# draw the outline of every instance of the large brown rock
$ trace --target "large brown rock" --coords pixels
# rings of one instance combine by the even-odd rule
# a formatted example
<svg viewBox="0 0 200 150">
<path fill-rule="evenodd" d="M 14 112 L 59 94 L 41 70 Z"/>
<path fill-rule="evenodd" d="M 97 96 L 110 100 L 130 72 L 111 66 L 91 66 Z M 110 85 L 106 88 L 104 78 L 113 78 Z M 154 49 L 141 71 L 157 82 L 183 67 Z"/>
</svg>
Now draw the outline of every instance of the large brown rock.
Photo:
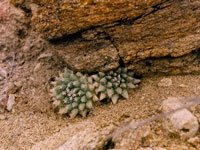
<svg viewBox="0 0 200 150">
<path fill-rule="evenodd" d="M 47 2 L 35 0 L 32 0 L 37 4 L 41 5 L 37 13 L 32 18 L 34 24 L 37 30 L 43 33 L 47 39 L 58 38 L 62 37 L 63 35 L 67 35 L 75 33 L 84 30 L 86 30 L 92 27 L 100 26 L 118 21 L 122 19 L 130 19 L 135 18 L 151 11 L 153 6 L 159 4 L 166 0 L 152 0 L 144 1 L 138 0 L 140 1 L 134 0 L 122 0 L 118 1 L 114 0 L 105 1 L 93 0 L 83 0 L 79 1 L 69 0 L 63 0 L 59 1 L 53 0 L 51 2 Z"/>
<path fill-rule="evenodd" d="M 135 69 L 137 73 L 141 74 L 152 73 L 168 73 L 172 74 L 197 72 L 200 68 L 199 63 L 199 55 L 198 50 L 200 47 L 200 0 L 189 1 L 185 0 L 180 1 L 176 0 L 150 0 L 146 1 L 128 0 L 123 0 L 117 1 L 113 0 L 107 1 L 87 0 L 75 1 L 65 0 L 57 1 L 53 0 L 50 2 L 33 0 L 31 1 L 21 1 L 13 0 L 13 3 L 24 8 L 32 10 L 31 24 L 44 38 L 50 41 L 54 48 L 67 64 L 70 69 L 86 72 L 93 72 L 110 70 L 116 68 L 120 65 L 124 65 L 131 69 Z"/>
</svg>

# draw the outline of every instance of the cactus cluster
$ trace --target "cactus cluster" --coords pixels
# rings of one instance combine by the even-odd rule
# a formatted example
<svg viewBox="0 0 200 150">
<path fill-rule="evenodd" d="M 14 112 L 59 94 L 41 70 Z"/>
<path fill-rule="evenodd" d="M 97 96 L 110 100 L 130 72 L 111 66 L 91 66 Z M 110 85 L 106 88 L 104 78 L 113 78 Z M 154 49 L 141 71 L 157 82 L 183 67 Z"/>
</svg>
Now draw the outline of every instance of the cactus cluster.
<svg viewBox="0 0 200 150">
<path fill-rule="evenodd" d="M 59 114 L 68 114 L 72 118 L 79 114 L 85 117 L 88 112 L 92 110 L 95 102 L 102 100 L 106 98 L 111 99 L 114 104 L 116 103 L 120 96 L 125 97 L 123 98 L 128 98 L 128 90 L 131 88 L 135 88 L 140 81 L 140 80 L 133 78 L 133 72 L 129 71 L 125 68 L 119 68 L 114 71 L 110 71 L 105 73 L 101 72 L 90 76 L 86 74 L 85 75 L 79 72 L 75 73 L 67 68 L 64 73 L 57 77 L 55 81 L 52 83 L 54 87 L 51 91 L 51 95 L 54 101 L 53 105 L 59 109 Z"/>
</svg>

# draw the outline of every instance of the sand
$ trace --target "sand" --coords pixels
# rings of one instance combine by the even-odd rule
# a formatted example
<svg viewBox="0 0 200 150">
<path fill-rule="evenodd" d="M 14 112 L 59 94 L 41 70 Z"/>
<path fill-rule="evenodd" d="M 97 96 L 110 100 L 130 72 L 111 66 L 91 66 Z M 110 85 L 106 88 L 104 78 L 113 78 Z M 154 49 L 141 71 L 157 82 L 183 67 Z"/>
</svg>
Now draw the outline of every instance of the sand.
<svg viewBox="0 0 200 150">
<path fill-rule="evenodd" d="M 200 75 L 185 75 L 181 76 L 170 76 L 166 77 L 160 76 L 155 76 L 142 78 L 142 82 L 137 89 L 131 90 L 130 97 L 128 100 L 121 99 L 118 103 L 114 105 L 111 103 L 99 103 L 92 112 L 85 118 L 78 117 L 74 119 L 70 119 L 67 117 L 57 115 L 52 108 L 48 93 L 37 87 L 32 87 L 22 88 L 18 94 L 17 92 L 16 104 L 14 107 L 12 112 L 5 112 L 6 120 L 0 120 L 0 147 L 7 150 L 28 150 L 37 143 L 47 139 L 63 129 L 72 127 L 86 121 L 99 127 L 103 128 L 112 124 L 117 124 L 128 118 L 130 119 L 141 120 L 155 115 L 161 113 L 161 108 L 160 108 L 162 101 L 170 97 L 191 97 L 200 95 Z M 145 145 L 147 147 L 151 146 L 156 147 L 163 147 L 170 150 L 181 149 L 199 149 L 200 144 L 195 146 L 185 140 L 181 140 L 180 137 L 171 135 L 162 128 L 162 121 L 157 121 L 150 124 L 151 136 L 150 144 Z M 170 78 L 172 81 L 172 85 L 165 87 L 159 87 L 158 84 L 162 78 Z M 200 120 L 200 107 L 196 106 L 192 111 L 196 117 Z M 140 144 L 138 148 L 144 146 Z M 196 135 L 200 138 L 199 134 Z M 81 129 L 77 129 L 78 132 Z M 132 149 L 130 146 L 128 149 Z"/>
</svg>

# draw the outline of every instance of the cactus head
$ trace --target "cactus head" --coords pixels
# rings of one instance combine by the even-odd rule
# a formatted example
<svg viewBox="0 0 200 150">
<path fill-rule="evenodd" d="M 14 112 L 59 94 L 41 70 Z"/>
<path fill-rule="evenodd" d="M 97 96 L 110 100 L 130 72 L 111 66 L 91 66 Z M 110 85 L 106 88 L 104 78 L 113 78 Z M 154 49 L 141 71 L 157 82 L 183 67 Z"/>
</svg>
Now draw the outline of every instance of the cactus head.
<svg viewBox="0 0 200 150">
<path fill-rule="evenodd" d="M 93 81 L 94 79 L 93 86 L 96 87 L 95 93 L 99 95 L 99 100 L 102 100 L 106 98 L 111 99 L 114 104 L 117 103 L 118 100 L 120 96 L 121 96 L 127 99 L 129 98 L 128 91 L 128 90 L 136 87 L 136 83 L 137 85 L 140 81 L 140 80 L 133 78 L 133 72 L 131 71 L 129 71 L 125 68 L 118 68 L 118 69 L 114 71 L 110 71 L 105 73 L 99 72 L 98 74 L 92 75 Z"/>
<path fill-rule="evenodd" d="M 94 101 L 97 101 L 97 97 L 93 91 L 91 85 L 89 85 L 88 79 L 87 75 L 82 75 L 84 74 L 78 73 L 74 74 L 73 72 L 67 69 L 66 69 L 64 73 L 60 75 L 60 77 L 56 79 L 57 80 L 53 82 L 54 87 L 51 91 L 52 96 L 54 100 L 54 104 L 56 108 L 57 106 L 59 110 L 58 114 L 70 114 L 68 115 L 72 118 L 79 114 L 85 117 L 88 112 L 92 110 Z"/>
</svg>

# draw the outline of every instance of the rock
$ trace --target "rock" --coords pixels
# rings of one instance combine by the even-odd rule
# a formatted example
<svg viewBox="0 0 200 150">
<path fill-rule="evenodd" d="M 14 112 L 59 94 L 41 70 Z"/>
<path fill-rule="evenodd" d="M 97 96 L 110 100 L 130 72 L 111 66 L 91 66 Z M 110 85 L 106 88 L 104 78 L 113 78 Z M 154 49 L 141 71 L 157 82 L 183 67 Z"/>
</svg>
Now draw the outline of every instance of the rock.
<svg viewBox="0 0 200 150">
<path fill-rule="evenodd" d="M 6 118 L 6 116 L 2 114 L 0 114 L 0 120 L 5 120 Z"/>
<path fill-rule="evenodd" d="M 41 63 L 40 63 L 36 64 L 36 65 L 34 69 L 34 73 L 37 73 L 40 69 L 41 71 Z"/>
<path fill-rule="evenodd" d="M 29 33 L 29 34 L 25 40 L 24 38 L 23 45 L 24 43 L 23 47 L 21 47 L 20 51 L 22 51 L 25 57 L 24 61 L 25 60 L 30 61 L 30 59 L 39 55 L 41 51 L 43 51 L 45 49 L 50 49 L 49 46 L 50 45 L 38 35 L 39 34 L 34 32 L 34 31 L 30 32 Z"/>
<path fill-rule="evenodd" d="M 108 137 L 114 130 L 118 131 L 114 125 L 112 124 L 108 126 L 103 127 L 92 122 L 87 120 L 85 120 L 73 125 L 67 126 L 58 132 L 42 141 L 39 142 L 34 145 L 30 150 L 42 150 L 46 149 L 51 150 L 91 150 L 114 149 L 131 149 L 129 148 L 135 149 L 139 147 L 143 137 L 147 137 L 149 135 L 150 127 L 151 126 L 148 126 L 140 127 L 136 129 L 132 129 L 125 133 L 113 137 L 112 141 L 108 141 Z"/>
<path fill-rule="evenodd" d="M 70 68 L 73 70 L 84 72 L 97 72 L 102 71 L 102 72 L 115 69 L 115 68 L 119 67 L 119 58 L 117 50 L 113 44 L 108 40 L 100 40 L 96 43 L 92 42 L 87 42 L 79 40 L 80 41 L 75 41 L 67 45 L 61 45 L 55 46 L 55 49 L 57 49 L 58 54 L 62 59 L 68 66 Z"/>
<path fill-rule="evenodd" d="M 1 107 L 0 108 L 2 109 L 6 107 L 7 103 L 7 96 L 5 94 L 1 93 L 0 96 L 0 105 Z"/>
<path fill-rule="evenodd" d="M 194 146 L 199 144 L 200 142 L 200 138 L 196 136 L 197 137 L 193 137 L 187 140 L 191 145 L 195 145 Z"/>
<path fill-rule="evenodd" d="M 13 106 L 16 102 L 15 101 L 15 94 L 10 94 L 8 98 L 7 106 L 7 110 L 10 111 L 12 110 Z"/>
<path fill-rule="evenodd" d="M 179 87 L 183 88 L 187 88 L 188 86 L 184 84 L 180 84 Z"/>
<path fill-rule="evenodd" d="M 9 83 L 5 84 L 3 90 L 0 92 L 7 95 L 15 93 L 19 87 L 18 87 L 12 82 L 7 82 Z"/>
<path fill-rule="evenodd" d="M 98 144 L 99 141 L 100 143 L 99 137 L 100 133 L 96 132 L 92 133 L 90 131 L 86 130 L 85 130 L 83 131 L 82 131 L 76 134 L 68 140 L 63 144 L 61 145 L 57 148 L 54 150 L 78 150 L 78 149 L 80 150 L 89 149 L 87 150 L 91 149 L 91 150 L 96 148 Z"/>
<path fill-rule="evenodd" d="M 53 55 L 50 53 L 44 53 L 40 55 L 37 59 L 39 60 L 45 58 L 51 58 Z"/>
<path fill-rule="evenodd" d="M 10 82 L 9 82 L 5 84 L 4 83 L 4 87 L 0 92 L 0 106 L 4 108 L 8 107 L 7 106 L 8 99 L 9 95 L 15 93 L 19 87 L 16 87 L 14 83 Z"/>
<path fill-rule="evenodd" d="M 159 0 L 137 1 L 96 1 L 92 0 L 74 1 L 58 1 L 54 0 L 49 2 L 34 0 L 35 1 L 11 0 L 15 5 L 33 11 L 31 20 L 31 24 L 45 39 L 50 40 L 54 49 L 63 60 L 71 69 L 79 71 L 88 72 L 105 71 L 117 68 L 120 65 L 125 65 L 130 69 L 134 69 L 137 74 L 162 73 L 169 74 L 178 74 L 195 72 L 199 72 L 200 68 L 199 60 L 200 36 L 200 12 L 200 0 L 186 1 L 173 1 Z"/>
<path fill-rule="evenodd" d="M 1 75 L 0 77 L 0 82 L 4 79 Z M 2 84 L 2 83 L 1 82 L 1 84 Z"/>
<path fill-rule="evenodd" d="M 0 77 L 5 78 L 7 78 L 8 73 L 7 72 L 5 69 L 1 68 L 0 69 Z"/>
<path fill-rule="evenodd" d="M 22 81 L 18 81 L 14 82 L 14 84 L 18 90 L 20 88 L 23 86 Z"/>
<path fill-rule="evenodd" d="M 183 109 L 181 110 L 176 112 L 168 116 L 164 123 L 165 123 L 164 126 L 169 132 L 177 133 L 181 136 L 180 137 L 184 139 L 193 137 L 198 131 L 199 127 L 198 121 L 196 117 L 189 111 L 187 109 Z M 180 100 L 176 99 L 178 98 L 169 97 L 168 99 L 163 101 L 162 106 L 162 108 L 164 112 L 168 112 L 174 109 L 176 109 L 182 107 L 183 105 Z"/>
<path fill-rule="evenodd" d="M 115 144 L 115 148 L 118 149 L 131 149 L 129 148 L 136 150 L 134 149 L 138 149 L 138 147 L 150 147 L 151 144 L 150 141 L 151 134 L 150 133 L 151 131 L 150 126 L 146 125 L 148 126 L 143 126 L 136 128 L 129 129 L 128 131 L 124 131 L 124 132 L 120 134 L 116 134 L 112 139 L 113 140 Z M 119 132 L 124 129 L 123 126 L 117 130 L 115 131 Z M 133 120 L 130 122 L 132 125 L 136 123 L 135 120 Z M 129 125 L 131 124 L 127 124 Z M 126 126 L 125 127 L 126 129 Z"/>
<path fill-rule="evenodd" d="M 158 147 L 154 147 L 153 150 L 166 150 L 168 149 Z"/>
<path fill-rule="evenodd" d="M 163 78 L 163 80 L 162 78 L 158 84 L 159 87 L 168 87 L 172 85 L 172 81 L 171 78 Z"/>
<path fill-rule="evenodd" d="M 96 1 L 92 0 L 76 1 L 62 1 L 59 6 L 59 3 L 55 0 L 50 3 L 38 1 L 34 1 L 34 3 L 40 6 L 44 6 L 38 8 L 38 12 L 33 16 L 32 21 L 33 24 L 39 32 L 43 33 L 45 38 L 50 39 L 64 37 L 62 36 L 73 34 L 78 32 L 92 27 L 105 25 L 114 23 L 119 20 L 127 18 L 131 19 L 146 14 L 150 12 L 153 6 L 157 5 L 164 0 L 151 0 L 142 2 L 128 1 Z M 50 15 L 51 13 L 51 19 L 48 19 Z M 58 19 L 59 16 L 63 16 L 63 17 Z M 59 10 L 59 14 L 55 9 Z M 23 6 L 25 2 L 21 4 Z"/>
<path fill-rule="evenodd" d="M 101 146 L 103 145 L 106 138 L 109 133 L 113 130 L 113 126 L 111 125 L 104 128 L 96 126 L 96 124 L 87 121 L 83 121 L 75 125 L 64 128 L 60 131 L 49 137 L 45 140 L 37 143 L 30 149 L 33 150 L 42 150 L 46 149 L 59 150 L 89 150 L 102 149 Z"/>
<path fill-rule="evenodd" d="M 20 9 L 17 8 L 10 4 L 11 3 L 7 0 L 4 0 L 0 2 L 0 49 L 1 53 L 2 51 L 6 53 L 6 59 L 9 55 L 9 52 L 13 50 L 14 47 L 15 51 L 19 46 L 20 42 L 20 35 L 21 37 L 25 29 L 26 28 L 24 24 L 25 20 L 24 12 Z M 0 59 L 1 61 L 1 57 Z"/>
<path fill-rule="evenodd" d="M 141 148 L 138 150 L 154 150 L 152 148 L 148 147 L 146 148 Z"/>
</svg>

